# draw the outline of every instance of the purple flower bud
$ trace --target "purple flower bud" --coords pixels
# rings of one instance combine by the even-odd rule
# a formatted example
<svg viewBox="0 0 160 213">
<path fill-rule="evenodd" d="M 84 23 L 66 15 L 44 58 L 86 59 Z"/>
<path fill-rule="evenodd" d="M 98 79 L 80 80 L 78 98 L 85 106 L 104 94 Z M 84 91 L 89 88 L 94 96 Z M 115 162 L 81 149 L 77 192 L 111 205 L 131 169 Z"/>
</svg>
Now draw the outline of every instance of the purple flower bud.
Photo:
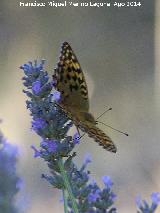
<svg viewBox="0 0 160 213">
<path fill-rule="evenodd" d="M 56 141 L 52 140 L 48 140 L 46 139 L 41 142 L 41 146 L 45 146 L 48 150 L 50 153 L 55 153 L 57 150 L 57 145 Z"/>
<path fill-rule="evenodd" d="M 56 152 L 57 148 L 57 145 L 55 141 L 50 140 L 48 143 L 48 151 L 50 152 L 54 152 L 52 153 Z"/>
<path fill-rule="evenodd" d="M 59 101 L 61 97 L 61 93 L 58 91 L 54 91 L 53 94 L 53 99 L 58 102 Z"/>
<path fill-rule="evenodd" d="M 79 144 L 80 142 L 80 138 L 78 132 L 76 132 L 73 137 L 73 140 L 74 144 Z"/>
<path fill-rule="evenodd" d="M 36 118 L 36 119 L 32 121 L 32 129 L 36 131 L 37 129 L 41 129 L 45 127 L 46 125 L 46 121 L 45 123 L 44 119 L 40 118 Z"/>
<path fill-rule="evenodd" d="M 100 199 L 100 194 L 99 196 L 100 191 L 98 188 L 95 192 L 91 192 L 88 196 L 88 201 L 91 202 L 95 202 L 99 197 Z"/>
<path fill-rule="evenodd" d="M 105 185 L 107 188 L 111 188 L 113 184 L 113 183 L 110 177 L 108 176 L 102 176 L 102 180 Z"/>
<path fill-rule="evenodd" d="M 33 81 L 32 88 L 33 93 L 37 95 L 41 90 L 41 84 L 40 80 L 38 80 L 34 82 Z"/>
<path fill-rule="evenodd" d="M 21 68 L 19 69 L 23 69 L 26 75 L 28 75 L 32 74 L 32 68 L 31 64 L 27 63 L 29 64 L 25 64 L 19 67 Z"/>
</svg>

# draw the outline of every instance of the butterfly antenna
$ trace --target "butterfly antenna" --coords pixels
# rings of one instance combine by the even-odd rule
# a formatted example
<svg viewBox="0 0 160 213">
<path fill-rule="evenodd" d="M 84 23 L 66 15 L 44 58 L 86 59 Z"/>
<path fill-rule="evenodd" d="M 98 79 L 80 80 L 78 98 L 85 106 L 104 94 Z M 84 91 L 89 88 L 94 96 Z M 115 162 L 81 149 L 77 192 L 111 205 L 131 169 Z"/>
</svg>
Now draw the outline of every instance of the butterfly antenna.
<svg viewBox="0 0 160 213">
<path fill-rule="evenodd" d="M 96 118 L 96 121 L 106 113 L 111 110 L 113 109 L 111 107 L 106 110 Z M 87 133 L 83 133 L 79 138 L 80 139 Z M 79 136 L 80 134 L 78 130 Z M 98 122 L 99 122 L 99 121 L 98 120 Z"/>
<path fill-rule="evenodd" d="M 81 139 L 85 134 L 84 132 L 81 136 L 80 133 L 79 128 L 77 126 L 77 131 L 79 135 L 79 139 Z"/>
<path fill-rule="evenodd" d="M 96 118 L 96 121 L 106 113 L 111 110 L 113 109 L 111 108 L 110 108 L 106 110 Z"/>
<path fill-rule="evenodd" d="M 112 126 L 106 124 L 100 121 L 97 121 L 97 122 L 102 124 L 114 130 L 123 134 L 127 136 L 129 136 L 129 134 L 125 132 L 124 132 L 112 127 Z"/>
</svg>

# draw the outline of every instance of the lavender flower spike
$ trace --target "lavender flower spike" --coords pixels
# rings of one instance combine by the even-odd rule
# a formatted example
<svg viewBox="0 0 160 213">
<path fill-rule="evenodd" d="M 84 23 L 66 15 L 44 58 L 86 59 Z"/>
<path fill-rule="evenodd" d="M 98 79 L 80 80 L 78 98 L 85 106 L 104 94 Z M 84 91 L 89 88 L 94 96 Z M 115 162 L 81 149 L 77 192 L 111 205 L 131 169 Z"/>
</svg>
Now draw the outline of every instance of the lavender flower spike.
<svg viewBox="0 0 160 213">
<path fill-rule="evenodd" d="M 90 172 L 85 169 L 91 160 L 89 156 L 84 162 L 79 170 L 73 161 L 76 154 L 72 149 L 80 143 L 80 138 L 78 133 L 76 133 L 72 136 L 68 135 L 68 131 L 72 126 L 72 122 L 58 105 L 58 101 L 60 101 L 61 96 L 58 91 L 53 91 L 53 87 L 54 85 L 53 80 L 49 80 L 48 74 L 44 69 L 44 63 L 43 59 L 40 63 L 34 62 L 35 63 L 30 62 L 21 66 L 25 75 L 23 78 L 26 89 L 24 92 L 28 97 L 30 99 L 26 101 L 28 110 L 30 110 L 32 118 L 32 129 L 40 136 L 41 140 L 39 149 L 36 149 L 33 145 L 32 148 L 34 151 L 34 156 L 43 158 L 46 162 L 51 171 L 51 175 L 42 174 L 42 178 L 46 179 L 53 187 L 57 188 L 63 192 L 64 208 L 64 213 L 80 213 L 84 212 L 87 213 L 116 212 L 116 209 L 112 206 L 114 202 L 115 196 L 112 190 L 111 180 L 105 178 L 106 184 L 102 190 L 96 183 L 90 180 Z"/>
</svg>

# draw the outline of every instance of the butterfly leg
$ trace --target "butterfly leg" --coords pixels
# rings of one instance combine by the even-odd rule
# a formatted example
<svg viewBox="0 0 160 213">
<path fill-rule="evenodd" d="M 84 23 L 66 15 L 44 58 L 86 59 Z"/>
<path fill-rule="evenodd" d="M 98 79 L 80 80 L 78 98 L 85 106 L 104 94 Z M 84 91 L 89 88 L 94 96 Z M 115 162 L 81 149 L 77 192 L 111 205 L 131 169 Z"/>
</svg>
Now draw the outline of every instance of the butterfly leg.
<svg viewBox="0 0 160 213">
<path fill-rule="evenodd" d="M 79 135 L 79 139 L 81 139 L 85 134 L 84 132 L 81 136 L 80 133 L 79 129 L 80 128 L 76 127 L 77 129 L 77 131 Z"/>
<path fill-rule="evenodd" d="M 78 127 L 76 127 L 77 131 L 79 135 L 80 138 L 80 132 Z"/>
</svg>

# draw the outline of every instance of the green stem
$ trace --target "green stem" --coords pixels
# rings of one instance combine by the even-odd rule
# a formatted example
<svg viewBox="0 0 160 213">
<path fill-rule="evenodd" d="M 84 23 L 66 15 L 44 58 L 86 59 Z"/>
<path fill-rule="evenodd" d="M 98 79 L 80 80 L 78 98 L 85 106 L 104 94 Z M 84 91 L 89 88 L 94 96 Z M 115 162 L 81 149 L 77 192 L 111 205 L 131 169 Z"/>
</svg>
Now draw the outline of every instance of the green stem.
<svg viewBox="0 0 160 213">
<path fill-rule="evenodd" d="M 60 169 L 61 175 L 62 175 L 65 187 L 66 191 L 67 190 L 69 198 L 70 198 L 73 210 L 74 213 L 78 213 L 78 209 L 76 201 L 72 191 L 71 184 L 70 186 L 69 180 L 64 167 L 63 160 L 60 158 L 59 157 L 58 164 L 58 165 Z"/>
<path fill-rule="evenodd" d="M 68 213 L 68 211 L 67 208 L 68 210 L 67 205 L 67 200 L 68 194 L 66 190 L 67 189 L 63 189 L 63 193 L 64 205 L 64 213 Z"/>
</svg>

